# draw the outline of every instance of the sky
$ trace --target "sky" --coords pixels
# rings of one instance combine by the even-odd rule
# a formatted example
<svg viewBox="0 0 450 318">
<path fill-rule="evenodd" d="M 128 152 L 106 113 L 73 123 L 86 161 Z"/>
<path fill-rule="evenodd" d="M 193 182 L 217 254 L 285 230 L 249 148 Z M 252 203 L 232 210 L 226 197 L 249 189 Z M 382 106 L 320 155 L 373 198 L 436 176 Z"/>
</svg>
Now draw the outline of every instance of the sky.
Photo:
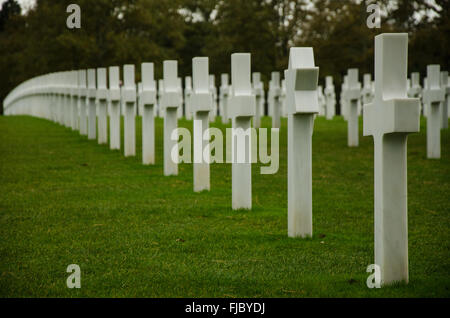
<svg viewBox="0 0 450 318">
<path fill-rule="evenodd" d="M 20 5 L 22 9 L 22 13 L 26 12 L 27 10 L 35 4 L 35 0 L 16 0 Z M 8 0 L 0 0 L 0 8 L 3 3 L 7 1 Z"/>
</svg>

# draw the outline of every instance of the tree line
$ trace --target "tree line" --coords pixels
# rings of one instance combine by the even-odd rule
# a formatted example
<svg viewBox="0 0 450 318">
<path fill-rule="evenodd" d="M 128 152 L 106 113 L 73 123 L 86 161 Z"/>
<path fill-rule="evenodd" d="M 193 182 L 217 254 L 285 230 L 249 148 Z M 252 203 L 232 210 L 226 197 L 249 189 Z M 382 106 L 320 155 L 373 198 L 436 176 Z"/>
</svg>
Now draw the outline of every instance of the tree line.
<svg viewBox="0 0 450 318">
<path fill-rule="evenodd" d="M 287 67 L 289 48 L 293 46 L 310 46 L 314 48 L 315 62 L 320 68 L 320 80 L 323 85 L 325 75 L 333 75 L 337 90 L 348 67 L 358 67 L 361 74 L 368 72 L 373 74 L 374 52 L 374 36 L 383 32 L 409 32 L 409 71 L 420 71 L 424 76 L 427 64 L 440 64 L 442 69 L 449 70 L 450 34 L 450 0 L 396 0 L 363 1 L 359 0 L 113 0 L 79 0 L 75 2 L 81 7 L 81 29 L 69 29 L 66 25 L 68 14 L 65 9 L 74 0 L 37 0 L 31 9 L 24 14 L 16 0 L 9 0 L 3 3 L 0 14 L 0 101 L 4 99 L 10 90 L 26 79 L 49 72 L 94 67 L 104 67 L 129 63 L 137 65 L 149 61 L 155 63 L 155 77 L 162 78 L 162 61 L 168 59 L 178 59 L 180 76 L 191 75 L 191 59 L 196 56 L 208 56 L 210 60 L 210 72 L 216 75 L 216 85 L 220 84 L 220 73 L 230 73 L 231 54 L 237 52 L 250 52 L 252 56 L 252 71 L 260 71 L 267 86 L 271 71 L 282 71 Z M 381 28 L 369 28 L 366 22 L 369 14 L 366 9 L 370 3 L 379 3 L 381 10 Z M 140 70 L 136 67 L 137 79 Z"/>
</svg>

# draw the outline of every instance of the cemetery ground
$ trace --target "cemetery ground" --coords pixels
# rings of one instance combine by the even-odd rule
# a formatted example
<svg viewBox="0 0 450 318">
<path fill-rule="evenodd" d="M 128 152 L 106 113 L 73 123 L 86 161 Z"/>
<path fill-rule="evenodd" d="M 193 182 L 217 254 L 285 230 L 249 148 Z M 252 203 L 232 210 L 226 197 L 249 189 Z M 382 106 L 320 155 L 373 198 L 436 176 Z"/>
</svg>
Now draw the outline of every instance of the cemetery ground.
<svg viewBox="0 0 450 318">
<path fill-rule="evenodd" d="M 260 175 L 258 163 L 253 166 L 253 210 L 231 210 L 231 164 L 215 164 L 211 165 L 211 192 L 193 193 L 192 164 L 179 164 L 179 176 L 163 177 L 162 156 L 162 119 L 156 118 L 156 165 L 147 167 L 141 164 L 141 121 L 137 120 L 136 157 L 125 158 L 122 151 L 111 151 L 107 145 L 99 145 L 76 132 L 46 120 L 24 116 L 0 116 L 0 297 L 323 297 L 450 297 L 450 199 L 450 130 L 441 130 L 442 158 L 438 160 L 426 159 L 426 125 L 422 117 L 420 133 L 408 137 L 408 185 L 409 283 L 378 289 L 368 289 L 366 267 L 374 262 L 373 161 L 373 141 L 371 137 L 362 137 L 362 118 L 360 118 L 360 147 L 347 148 L 347 124 L 340 116 L 329 122 L 321 117 L 316 118 L 313 137 L 313 237 L 309 239 L 287 238 L 287 140 L 286 119 L 282 120 L 280 135 L 280 168 L 276 175 Z M 66 288 L 68 264 L 78 264 L 81 268 L 81 289 Z M 179 126 L 192 128 L 192 121 L 179 120 Z M 270 117 L 263 117 L 263 127 L 270 127 Z M 210 126 L 225 128 L 218 119 Z"/>
</svg>

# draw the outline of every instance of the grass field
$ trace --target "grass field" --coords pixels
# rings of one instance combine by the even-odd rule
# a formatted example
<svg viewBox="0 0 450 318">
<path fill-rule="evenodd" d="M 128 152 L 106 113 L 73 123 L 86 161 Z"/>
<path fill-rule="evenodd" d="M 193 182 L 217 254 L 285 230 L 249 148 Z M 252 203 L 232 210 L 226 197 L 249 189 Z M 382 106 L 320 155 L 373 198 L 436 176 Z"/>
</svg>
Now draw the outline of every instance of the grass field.
<svg viewBox="0 0 450 318">
<path fill-rule="evenodd" d="M 282 123 L 280 138 L 280 169 L 276 175 L 260 175 L 258 164 L 253 167 L 253 210 L 231 211 L 231 164 L 214 164 L 211 168 L 211 192 L 193 193 L 191 164 L 180 164 L 179 176 L 164 177 L 162 163 L 162 120 L 157 118 L 157 164 L 152 166 L 141 165 L 141 121 L 137 119 L 137 156 L 129 158 L 55 123 L 26 116 L 8 117 L 0 116 L 0 297 L 308 297 L 450 297 L 450 131 L 444 129 L 441 134 L 442 160 L 426 160 L 426 126 L 423 120 L 420 133 L 411 135 L 408 140 L 408 209 L 410 283 L 379 289 L 368 289 L 366 267 L 373 262 L 373 140 L 363 136 L 360 122 L 360 147 L 351 149 L 346 146 L 346 124 L 340 116 L 332 121 L 316 118 L 313 139 L 313 223 L 314 235 L 312 239 L 293 239 L 287 237 L 287 204 L 286 119 Z M 81 289 L 66 288 L 67 266 L 73 263 L 81 266 Z M 180 121 L 179 126 L 192 127 L 192 122 Z M 270 126 L 270 118 L 263 118 L 263 126 Z M 218 121 L 213 126 L 224 128 Z"/>
</svg>

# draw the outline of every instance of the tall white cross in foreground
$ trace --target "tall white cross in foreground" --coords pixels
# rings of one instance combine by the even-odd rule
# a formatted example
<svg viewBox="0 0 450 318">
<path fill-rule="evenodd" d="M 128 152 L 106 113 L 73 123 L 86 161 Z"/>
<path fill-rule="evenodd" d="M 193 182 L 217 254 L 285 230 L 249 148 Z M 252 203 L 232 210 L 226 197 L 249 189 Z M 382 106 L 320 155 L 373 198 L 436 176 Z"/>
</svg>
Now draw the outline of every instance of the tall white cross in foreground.
<svg viewBox="0 0 450 318">
<path fill-rule="evenodd" d="M 381 269 L 381 284 L 387 284 L 398 281 L 408 282 L 408 240 L 407 217 L 407 137 L 408 133 L 419 132 L 419 100 L 415 98 L 408 98 L 406 86 L 407 76 L 407 61 L 408 35 L 404 33 L 388 33 L 375 36 L 375 96 L 372 103 L 364 105 L 363 124 L 364 136 L 372 135 L 374 139 L 374 168 L 375 240 L 375 262 Z"/>
<path fill-rule="evenodd" d="M 164 111 L 164 175 L 168 176 L 170 175 L 178 175 L 178 158 L 177 153 L 173 155 L 177 158 L 172 158 L 171 152 L 177 142 L 171 139 L 172 133 L 177 127 L 177 114 L 182 102 L 181 93 L 178 86 L 177 65 L 177 60 L 167 60 L 163 62 L 163 73 L 164 77 L 163 82 L 163 90 L 160 104 Z"/>
<path fill-rule="evenodd" d="M 108 139 L 107 132 L 107 100 L 108 94 L 107 87 L 106 82 L 107 84 L 107 73 L 106 68 L 97 68 L 97 90 L 98 112 L 98 144 L 106 144 Z"/>
<path fill-rule="evenodd" d="M 427 65 L 427 84 L 423 92 L 423 96 L 424 102 L 427 106 L 428 110 L 427 117 L 427 158 L 441 158 L 440 132 L 442 123 L 441 117 L 442 113 L 441 108 L 441 104 L 445 99 L 445 92 L 441 89 L 440 82 L 440 65 Z"/>
<path fill-rule="evenodd" d="M 235 53 L 231 55 L 232 79 L 232 94 L 229 103 L 229 114 L 232 119 L 232 175 L 232 209 L 251 209 L 252 205 L 251 163 L 251 118 L 255 115 L 256 109 L 256 102 L 251 85 L 251 65 L 250 61 L 251 57 L 250 53 Z"/>
<path fill-rule="evenodd" d="M 142 63 L 141 67 L 142 89 L 140 96 L 140 100 L 143 107 L 142 122 L 142 156 L 143 164 L 155 164 L 155 128 L 154 119 L 156 99 L 156 83 L 154 79 L 154 63 Z"/>
<path fill-rule="evenodd" d="M 113 66 L 109 68 L 109 91 L 108 98 L 110 105 L 110 149 L 120 149 L 121 145 L 120 130 L 121 121 L 120 112 L 120 101 L 121 95 L 119 85 L 119 66 Z"/>
<path fill-rule="evenodd" d="M 134 65 L 129 64 L 124 66 L 124 74 L 123 72 L 124 83 L 122 91 L 122 101 L 125 106 L 124 113 L 124 156 L 136 156 L 135 129 L 135 119 L 136 97 L 136 91 L 135 78 Z"/>
<path fill-rule="evenodd" d="M 192 67 L 193 91 L 191 96 L 192 106 L 192 110 L 194 117 L 194 152 L 193 175 L 194 191 L 197 192 L 210 189 L 210 170 L 209 163 L 203 161 L 203 135 L 209 125 L 209 113 L 214 110 L 213 103 L 213 95 L 209 86 L 209 74 L 208 57 L 194 57 L 192 61 Z"/>
<path fill-rule="evenodd" d="M 317 88 L 318 82 L 319 68 L 315 66 L 314 61 L 313 49 L 310 47 L 295 47 L 290 49 L 289 62 L 288 70 L 285 71 L 286 85 L 286 97 L 288 117 L 288 237 L 312 237 L 312 139 L 314 119 L 314 114 L 318 113 L 319 109 Z"/>
</svg>

